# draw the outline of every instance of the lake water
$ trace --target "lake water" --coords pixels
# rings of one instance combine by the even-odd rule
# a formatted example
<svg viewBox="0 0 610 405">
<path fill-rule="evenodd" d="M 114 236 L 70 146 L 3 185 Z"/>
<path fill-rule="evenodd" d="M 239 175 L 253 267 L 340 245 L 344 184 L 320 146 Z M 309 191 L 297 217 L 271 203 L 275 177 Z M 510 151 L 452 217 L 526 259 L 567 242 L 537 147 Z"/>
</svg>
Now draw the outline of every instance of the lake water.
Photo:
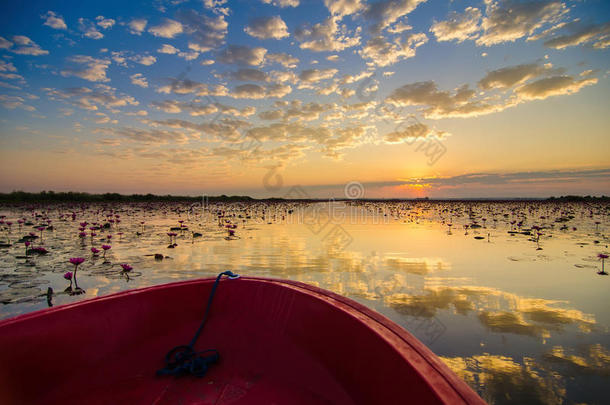
<svg viewBox="0 0 610 405">
<path fill-rule="evenodd" d="M 384 314 L 419 338 L 489 403 L 606 403 L 610 376 L 610 276 L 596 274 L 601 268 L 600 253 L 608 254 L 609 204 L 512 202 L 506 203 L 478 202 L 350 202 L 320 203 L 232 204 L 84 204 L 0 208 L 0 215 L 4 215 L 0 240 L 12 245 L 0 247 L 0 317 L 5 318 L 47 307 L 47 288 L 53 288 L 53 306 L 128 289 L 212 275 L 228 269 L 241 274 L 291 279 L 313 284 L 351 298 Z M 85 257 L 77 272 L 78 287 L 85 293 L 71 295 L 64 274 L 74 269 L 69 257 Z M 25 244 L 17 240 L 31 232 L 39 237 L 31 242 L 50 251 L 45 255 L 25 254 Z M 105 258 L 91 255 L 91 245 L 101 250 L 101 244 L 112 245 Z M 170 227 L 180 227 L 179 220 L 188 230 L 174 230 L 176 247 L 170 249 Z M 128 275 L 121 272 L 121 262 L 134 267 Z M 80 222 L 86 222 L 84 237 L 79 237 Z M 90 231 L 97 225 L 109 224 L 110 228 Z M 158 253 L 164 256 L 163 261 L 153 258 Z"/>
</svg>

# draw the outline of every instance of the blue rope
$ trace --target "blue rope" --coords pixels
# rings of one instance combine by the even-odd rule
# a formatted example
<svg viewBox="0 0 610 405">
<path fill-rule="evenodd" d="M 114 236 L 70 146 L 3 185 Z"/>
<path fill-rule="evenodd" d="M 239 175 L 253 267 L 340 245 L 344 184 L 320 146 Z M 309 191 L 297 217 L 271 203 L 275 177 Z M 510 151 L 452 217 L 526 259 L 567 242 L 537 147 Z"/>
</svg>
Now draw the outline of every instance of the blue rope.
<svg viewBox="0 0 610 405">
<path fill-rule="evenodd" d="M 165 367 L 156 372 L 157 375 L 171 375 L 178 376 L 190 374 L 199 377 L 203 377 L 211 365 L 217 363 L 220 357 L 219 353 L 216 349 L 212 349 L 196 352 L 193 349 L 202 331 L 207 320 L 215 292 L 222 276 L 225 275 L 234 280 L 240 276 L 229 271 L 226 271 L 219 274 L 214 283 L 210 293 L 202 321 L 199 327 L 191 341 L 188 345 L 180 345 L 173 348 L 165 355 Z M 208 355 L 203 355 L 207 353 L 212 353 Z"/>
</svg>

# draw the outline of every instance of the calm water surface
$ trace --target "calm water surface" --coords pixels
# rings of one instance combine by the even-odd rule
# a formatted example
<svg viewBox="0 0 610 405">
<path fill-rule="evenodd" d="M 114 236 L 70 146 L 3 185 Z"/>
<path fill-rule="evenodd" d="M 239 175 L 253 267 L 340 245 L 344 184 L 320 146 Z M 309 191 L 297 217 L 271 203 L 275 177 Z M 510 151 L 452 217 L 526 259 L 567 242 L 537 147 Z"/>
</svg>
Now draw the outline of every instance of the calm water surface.
<svg viewBox="0 0 610 405">
<path fill-rule="evenodd" d="M 350 297 L 386 315 L 424 342 L 489 403 L 608 403 L 607 388 L 610 383 L 610 277 L 596 274 L 601 270 L 600 252 L 607 254 L 610 207 L 606 204 L 530 203 L 436 203 L 432 202 L 386 203 L 338 202 L 334 203 L 222 204 L 146 204 L 19 206 L 2 208 L 0 260 L 0 316 L 5 318 L 47 307 L 47 287 L 53 288 L 53 306 L 128 289 L 212 275 L 227 269 L 243 274 L 286 278 L 313 284 Z M 83 257 L 87 260 L 78 268 L 78 285 L 85 293 L 71 296 L 64 273 L 73 270 L 69 257 Z M 45 255 L 25 255 L 25 244 L 18 239 L 32 232 L 38 237 L 31 242 L 50 251 Z M 112 245 L 105 258 L 91 255 L 91 245 L 101 250 L 101 244 Z M 127 275 L 121 272 L 120 263 L 129 263 L 134 269 Z M 79 237 L 80 222 L 86 222 L 85 237 Z M 174 248 L 170 248 L 169 232 L 176 233 Z M 110 228 L 95 230 L 89 228 L 106 224 Z M 189 230 L 169 230 L 181 224 Z M 237 225 L 231 237 L 227 227 Z M 155 261 L 156 252 L 166 257 Z"/>
</svg>

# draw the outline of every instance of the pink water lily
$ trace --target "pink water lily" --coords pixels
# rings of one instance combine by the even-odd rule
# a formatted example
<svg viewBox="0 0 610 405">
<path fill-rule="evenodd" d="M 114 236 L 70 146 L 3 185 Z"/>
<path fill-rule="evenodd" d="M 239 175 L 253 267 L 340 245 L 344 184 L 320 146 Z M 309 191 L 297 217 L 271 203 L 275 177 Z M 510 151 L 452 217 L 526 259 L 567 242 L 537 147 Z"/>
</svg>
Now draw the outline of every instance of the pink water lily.
<svg viewBox="0 0 610 405">
<path fill-rule="evenodd" d="M 84 258 L 80 257 L 69 258 L 70 263 L 75 264 L 73 265 L 77 266 L 84 262 L 85 260 Z"/>
<path fill-rule="evenodd" d="M 133 268 L 133 267 L 126 263 L 122 263 L 124 264 L 120 264 L 120 265 L 122 268 L 124 272 L 130 272 Z"/>
<path fill-rule="evenodd" d="M 103 257 L 105 261 L 105 256 L 107 251 L 111 249 L 111 246 L 109 245 L 103 245 L 101 246 L 104 252 L 103 253 Z"/>
</svg>

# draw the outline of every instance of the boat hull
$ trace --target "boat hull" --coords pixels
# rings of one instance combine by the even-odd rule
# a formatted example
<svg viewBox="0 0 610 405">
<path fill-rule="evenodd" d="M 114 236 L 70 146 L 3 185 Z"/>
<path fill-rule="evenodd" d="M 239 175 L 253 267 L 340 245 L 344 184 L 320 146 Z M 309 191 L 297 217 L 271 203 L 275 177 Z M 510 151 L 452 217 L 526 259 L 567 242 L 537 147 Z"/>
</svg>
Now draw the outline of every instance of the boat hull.
<svg viewBox="0 0 610 405">
<path fill-rule="evenodd" d="M 409 333 L 383 316 L 345 297 L 299 282 L 249 277 L 234 280 L 223 279 L 218 286 L 208 321 L 196 345 L 195 350 L 218 349 L 221 358 L 203 378 L 156 376 L 155 371 L 162 367 L 165 354 L 171 347 L 188 343 L 199 325 L 214 279 L 200 279 L 129 291 L 36 312 L 0 322 L 0 403 L 91 404 L 315 404 L 418 403 L 483 404 L 482 400 L 426 347 Z"/>
</svg>

